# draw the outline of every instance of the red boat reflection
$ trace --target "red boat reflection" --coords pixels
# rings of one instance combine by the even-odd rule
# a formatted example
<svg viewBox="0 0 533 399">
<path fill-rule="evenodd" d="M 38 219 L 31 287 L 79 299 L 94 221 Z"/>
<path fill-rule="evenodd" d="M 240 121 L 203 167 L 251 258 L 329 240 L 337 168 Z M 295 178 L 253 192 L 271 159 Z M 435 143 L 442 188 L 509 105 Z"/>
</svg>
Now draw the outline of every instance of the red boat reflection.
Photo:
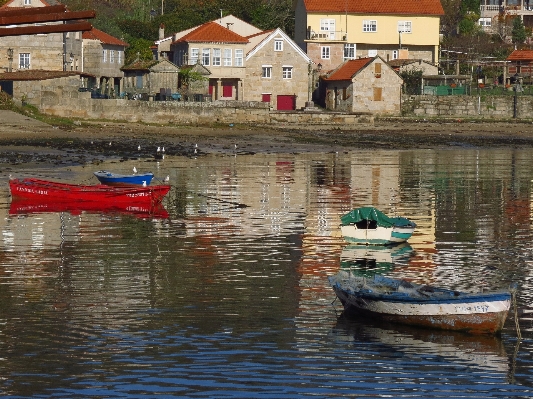
<svg viewBox="0 0 533 399">
<path fill-rule="evenodd" d="M 84 212 L 88 213 L 117 214 L 129 215 L 140 218 L 166 219 L 170 216 L 167 211 L 161 203 L 158 203 L 153 206 L 146 204 L 134 204 L 129 205 L 120 203 L 111 205 L 100 201 L 43 202 L 42 200 L 20 199 L 13 197 L 8 214 L 17 215 L 38 213 L 67 212 L 73 215 L 78 215 Z"/>
</svg>

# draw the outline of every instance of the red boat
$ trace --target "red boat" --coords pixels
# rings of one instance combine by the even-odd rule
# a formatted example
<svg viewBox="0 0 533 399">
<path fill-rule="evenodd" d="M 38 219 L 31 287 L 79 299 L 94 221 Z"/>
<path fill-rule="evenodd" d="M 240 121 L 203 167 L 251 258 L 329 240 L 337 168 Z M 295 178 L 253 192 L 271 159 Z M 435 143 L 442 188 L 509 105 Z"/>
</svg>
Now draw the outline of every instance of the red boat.
<svg viewBox="0 0 533 399">
<path fill-rule="evenodd" d="M 167 211 L 160 202 L 154 206 L 149 206 L 141 204 L 121 205 L 123 204 L 109 206 L 100 202 L 88 201 L 56 202 L 44 202 L 40 200 L 22 199 L 18 198 L 12 200 L 9 211 L 10 215 L 25 215 L 39 213 L 67 212 L 73 215 L 78 215 L 84 212 L 90 213 L 109 214 L 122 214 L 134 216 L 140 218 L 163 219 L 170 217 Z"/>
<path fill-rule="evenodd" d="M 62 183 L 32 178 L 26 178 L 20 179 L 12 178 L 9 182 L 12 199 L 21 199 L 38 201 L 42 203 L 53 203 L 92 202 L 102 208 L 106 208 L 136 206 L 153 207 L 161 202 L 170 189 L 170 185 L 142 186 L 119 187 L 104 185 L 81 185 Z"/>
</svg>

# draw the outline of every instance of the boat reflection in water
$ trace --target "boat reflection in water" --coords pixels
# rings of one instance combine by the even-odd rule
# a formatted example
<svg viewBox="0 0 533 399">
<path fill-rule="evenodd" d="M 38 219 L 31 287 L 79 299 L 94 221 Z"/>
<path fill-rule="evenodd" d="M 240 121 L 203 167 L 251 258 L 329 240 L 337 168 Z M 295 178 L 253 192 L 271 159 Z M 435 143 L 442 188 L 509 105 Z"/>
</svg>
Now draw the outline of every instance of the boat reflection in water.
<svg viewBox="0 0 533 399">
<path fill-rule="evenodd" d="M 427 372 L 422 368 L 443 368 L 443 362 L 451 362 L 456 366 L 460 364 L 467 367 L 479 367 L 485 373 L 496 373 L 507 376 L 511 368 L 507 354 L 501 338 L 493 335 L 472 335 L 452 331 L 430 330 L 403 325 L 399 326 L 366 318 L 341 316 L 338 319 L 334 329 L 338 337 L 344 337 L 351 342 L 360 342 L 374 355 L 378 351 L 397 357 L 401 354 L 405 356 L 412 357 L 420 374 Z M 426 361 L 422 362 L 417 361 L 417 357 L 421 357 Z M 448 372 L 444 366 L 443 373 Z"/>
<path fill-rule="evenodd" d="M 341 269 L 350 269 L 353 274 L 357 275 L 370 277 L 376 274 L 382 274 L 390 271 L 394 268 L 394 263 L 407 263 L 410 257 L 414 255 L 414 249 L 407 243 L 403 243 L 395 246 L 366 246 L 355 244 L 349 245 L 343 248 L 340 257 L 340 263 Z"/>
<path fill-rule="evenodd" d="M 118 214 L 125 215 L 129 215 L 143 219 L 165 219 L 169 217 L 168 212 L 162 204 L 158 203 L 153 206 L 146 204 L 138 204 L 134 203 L 129 205 L 120 203 L 112 205 L 106 203 L 94 201 L 44 202 L 35 200 L 21 199 L 13 198 L 9 210 L 9 215 L 19 215 L 39 213 L 48 213 L 67 212 L 73 215 L 78 215 L 82 213 Z"/>
</svg>

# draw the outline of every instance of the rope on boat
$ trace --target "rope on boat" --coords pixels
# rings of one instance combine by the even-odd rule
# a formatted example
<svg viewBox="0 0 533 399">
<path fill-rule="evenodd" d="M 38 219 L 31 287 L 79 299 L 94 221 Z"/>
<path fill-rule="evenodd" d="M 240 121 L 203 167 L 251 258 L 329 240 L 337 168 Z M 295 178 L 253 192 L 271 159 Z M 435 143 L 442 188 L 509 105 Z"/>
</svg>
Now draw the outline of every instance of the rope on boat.
<svg viewBox="0 0 533 399">
<path fill-rule="evenodd" d="M 521 341 L 522 339 L 519 323 L 518 312 L 516 297 L 517 288 L 515 286 L 511 288 L 511 293 L 514 310 L 515 328 L 516 326 L 517 336 L 518 340 Z"/>
</svg>

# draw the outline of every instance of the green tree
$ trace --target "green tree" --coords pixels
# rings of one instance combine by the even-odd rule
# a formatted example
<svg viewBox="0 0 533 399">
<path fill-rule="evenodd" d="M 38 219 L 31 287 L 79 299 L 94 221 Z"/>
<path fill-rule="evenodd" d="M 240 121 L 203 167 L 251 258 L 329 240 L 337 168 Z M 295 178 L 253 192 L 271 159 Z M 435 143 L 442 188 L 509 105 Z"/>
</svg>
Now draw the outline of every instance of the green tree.
<svg viewBox="0 0 533 399">
<path fill-rule="evenodd" d="M 524 43 L 527 37 L 526 29 L 520 16 L 518 16 L 513 19 L 512 32 L 511 30 L 512 42 L 515 44 L 520 44 Z"/>
</svg>

